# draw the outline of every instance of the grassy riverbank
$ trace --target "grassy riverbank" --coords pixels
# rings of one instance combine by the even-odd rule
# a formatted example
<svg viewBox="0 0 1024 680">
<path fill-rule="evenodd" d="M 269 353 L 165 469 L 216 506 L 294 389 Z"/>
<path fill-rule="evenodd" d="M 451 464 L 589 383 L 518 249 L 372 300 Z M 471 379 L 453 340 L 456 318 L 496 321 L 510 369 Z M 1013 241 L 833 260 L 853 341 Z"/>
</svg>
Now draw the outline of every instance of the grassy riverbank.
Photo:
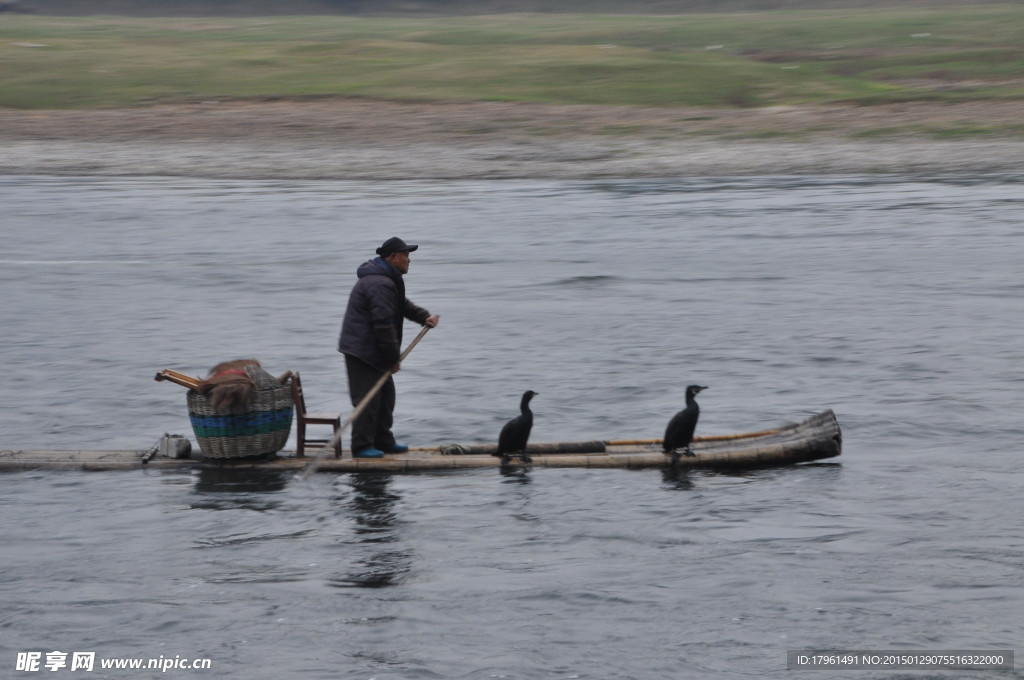
<svg viewBox="0 0 1024 680">
<path fill-rule="evenodd" d="M 415 18 L 322 16 L 165 18 L 2 15 L 0 31 L 0 174 L 180 175 L 231 178 L 492 179 L 529 178 L 571 179 L 713 175 L 865 173 L 936 173 L 966 175 L 1017 172 L 1024 166 L 1024 123 L 1019 115 L 1024 89 L 1024 5 L 947 8 L 891 8 L 698 14 L 671 16 L 531 14 Z"/>
<path fill-rule="evenodd" d="M 871 105 L 899 102 L 951 102 L 1011 101 L 1024 97 L 1024 5 L 934 9 L 874 9 L 691 15 L 666 17 L 526 14 L 436 18 L 296 17 L 271 18 L 165 18 L 5 16 L 0 24 L 0 107 L 26 109 L 103 108 L 241 98 L 375 97 L 398 101 L 493 101 L 657 107 L 741 108 L 839 103 Z"/>
</svg>

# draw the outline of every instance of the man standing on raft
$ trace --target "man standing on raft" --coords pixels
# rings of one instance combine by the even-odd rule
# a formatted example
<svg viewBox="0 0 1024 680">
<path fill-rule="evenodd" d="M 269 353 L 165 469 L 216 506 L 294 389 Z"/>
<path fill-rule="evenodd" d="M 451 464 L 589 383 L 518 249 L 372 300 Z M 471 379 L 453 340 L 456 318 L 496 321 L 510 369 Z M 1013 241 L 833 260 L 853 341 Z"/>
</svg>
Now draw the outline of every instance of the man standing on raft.
<svg viewBox="0 0 1024 680">
<path fill-rule="evenodd" d="M 377 257 L 360 265 L 357 270 L 358 279 L 351 292 L 341 331 L 338 348 L 345 356 L 350 395 L 353 406 L 357 406 L 383 374 L 399 372 L 404 318 L 429 327 L 437 326 L 439 317 L 416 305 L 406 298 L 403 275 L 408 273 L 411 253 L 419 246 L 407 244 L 396 236 L 385 241 L 376 251 Z M 393 378 L 389 377 L 383 387 L 372 399 L 363 412 L 352 424 L 352 451 L 355 458 L 380 458 L 386 453 L 402 453 L 408 450 L 407 445 L 397 443 L 392 431 L 396 393 Z"/>
</svg>

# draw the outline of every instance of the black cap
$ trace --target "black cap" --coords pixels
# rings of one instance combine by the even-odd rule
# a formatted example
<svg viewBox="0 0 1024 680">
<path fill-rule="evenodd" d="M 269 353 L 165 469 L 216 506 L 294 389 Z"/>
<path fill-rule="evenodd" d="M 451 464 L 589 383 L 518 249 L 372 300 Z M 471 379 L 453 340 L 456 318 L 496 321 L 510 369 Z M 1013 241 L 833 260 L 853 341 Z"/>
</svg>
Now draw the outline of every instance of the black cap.
<svg viewBox="0 0 1024 680">
<path fill-rule="evenodd" d="M 406 244 L 401 238 L 395 237 L 391 237 L 382 244 L 382 246 L 376 249 L 376 253 L 382 257 L 385 258 L 394 253 L 399 252 L 411 252 L 417 250 L 419 246 L 416 244 Z"/>
</svg>

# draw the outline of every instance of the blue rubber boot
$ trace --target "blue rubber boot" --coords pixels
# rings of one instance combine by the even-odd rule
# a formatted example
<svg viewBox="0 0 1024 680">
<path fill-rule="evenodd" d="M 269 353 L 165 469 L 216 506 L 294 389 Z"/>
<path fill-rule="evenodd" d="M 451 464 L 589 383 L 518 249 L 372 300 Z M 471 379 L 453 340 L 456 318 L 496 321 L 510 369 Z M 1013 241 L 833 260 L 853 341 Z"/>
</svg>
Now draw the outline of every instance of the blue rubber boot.
<svg viewBox="0 0 1024 680">
<path fill-rule="evenodd" d="M 382 458 L 384 454 L 383 452 L 374 448 L 370 448 L 353 454 L 353 458 Z"/>
<path fill-rule="evenodd" d="M 409 446 L 405 444 L 396 443 L 384 449 L 384 453 L 391 454 L 396 454 L 407 453 L 409 450 Z"/>
</svg>

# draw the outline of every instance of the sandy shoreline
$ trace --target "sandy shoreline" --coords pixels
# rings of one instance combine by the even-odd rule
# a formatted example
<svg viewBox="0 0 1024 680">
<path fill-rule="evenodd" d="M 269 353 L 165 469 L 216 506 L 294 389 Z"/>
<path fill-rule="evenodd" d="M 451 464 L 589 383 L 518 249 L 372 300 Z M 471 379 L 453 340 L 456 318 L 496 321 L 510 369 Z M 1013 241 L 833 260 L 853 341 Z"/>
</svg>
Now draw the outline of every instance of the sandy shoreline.
<svg viewBox="0 0 1024 680">
<path fill-rule="evenodd" d="M 207 102 L 113 110 L 55 111 L 0 111 L 0 175 L 181 176 L 235 179 L 577 179 L 806 174 L 908 173 L 913 174 L 1017 174 L 1024 165 L 1024 140 L 1018 134 L 974 135 L 939 142 L 922 132 L 958 126 L 994 127 L 1015 125 L 1020 106 L 985 103 L 959 106 L 818 107 L 720 111 L 493 103 L 404 103 L 334 99 L 330 100 L 251 102 Z"/>
</svg>

